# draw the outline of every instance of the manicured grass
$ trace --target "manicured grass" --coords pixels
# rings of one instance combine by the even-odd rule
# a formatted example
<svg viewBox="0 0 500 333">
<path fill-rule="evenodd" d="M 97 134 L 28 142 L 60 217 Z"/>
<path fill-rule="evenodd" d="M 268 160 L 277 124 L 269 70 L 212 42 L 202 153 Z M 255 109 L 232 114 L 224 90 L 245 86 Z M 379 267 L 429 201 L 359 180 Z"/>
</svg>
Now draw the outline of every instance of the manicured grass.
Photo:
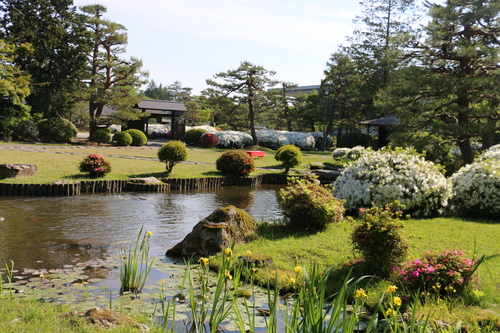
<svg viewBox="0 0 500 333">
<path fill-rule="evenodd" d="M 3 179 L 2 182 L 15 183 L 46 183 L 61 180 L 75 181 L 86 179 L 85 175 L 79 172 L 78 165 L 84 156 L 93 153 L 101 154 L 111 163 L 112 171 L 103 179 L 126 179 L 136 177 L 143 177 L 154 176 L 160 179 L 166 176 L 165 171 L 165 164 L 159 161 L 156 154 L 159 148 L 151 147 L 132 147 L 122 148 L 110 146 L 63 146 L 44 145 L 42 150 L 40 145 L 33 145 L 23 144 L 23 148 L 31 148 L 38 149 L 38 151 L 28 151 L 2 150 L 0 145 L 1 156 L 0 163 L 25 163 L 36 164 L 38 168 L 37 175 L 33 177 L 26 177 L 15 179 Z M 191 178 L 213 176 L 221 176 L 222 174 L 216 170 L 215 163 L 217 159 L 225 150 L 213 148 L 207 149 L 190 146 L 188 160 L 175 166 L 170 177 L 175 178 Z M 251 174 L 268 173 L 280 173 L 284 170 L 274 158 L 275 151 L 261 147 L 255 146 L 245 150 L 264 150 L 267 154 L 262 158 L 255 159 L 256 170 Z M 331 154 L 327 152 L 307 152 L 304 157 L 304 162 L 297 170 L 306 170 L 309 163 L 316 162 L 325 162 L 331 160 Z M 125 158 L 119 156 L 136 157 L 140 159 Z"/>
</svg>

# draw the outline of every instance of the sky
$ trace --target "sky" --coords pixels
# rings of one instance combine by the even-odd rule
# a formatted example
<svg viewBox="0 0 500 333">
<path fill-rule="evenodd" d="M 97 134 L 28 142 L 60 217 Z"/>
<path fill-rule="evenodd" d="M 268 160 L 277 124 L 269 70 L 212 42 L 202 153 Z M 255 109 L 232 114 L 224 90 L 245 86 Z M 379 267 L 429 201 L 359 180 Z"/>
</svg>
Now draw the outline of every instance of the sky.
<svg viewBox="0 0 500 333">
<path fill-rule="evenodd" d="M 76 7 L 98 3 L 107 7 L 106 19 L 124 25 L 128 36 L 127 55 L 142 59 L 144 69 L 149 71 L 149 79 L 166 86 L 180 80 L 183 87 L 191 87 L 195 95 L 207 88 L 206 79 L 213 78 L 214 74 L 238 68 L 243 60 L 276 72 L 272 79 L 303 85 L 319 85 L 331 54 L 338 50 L 339 44 L 346 44 L 346 36 L 352 35 L 355 15 L 361 15 L 361 8 L 357 0 L 138 0 L 73 0 Z"/>
</svg>

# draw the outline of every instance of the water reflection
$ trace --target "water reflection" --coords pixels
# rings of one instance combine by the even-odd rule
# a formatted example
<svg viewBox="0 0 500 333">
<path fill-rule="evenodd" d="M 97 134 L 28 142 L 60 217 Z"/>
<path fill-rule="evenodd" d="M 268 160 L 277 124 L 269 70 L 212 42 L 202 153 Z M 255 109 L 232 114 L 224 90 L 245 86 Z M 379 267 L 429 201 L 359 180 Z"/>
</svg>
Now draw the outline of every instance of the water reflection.
<svg viewBox="0 0 500 333">
<path fill-rule="evenodd" d="M 84 195 L 76 197 L 0 197 L 0 215 L 6 219 L 0 223 L 0 268 L 13 259 L 17 268 L 57 268 L 67 264 L 104 257 L 108 253 L 117 253 L 120 244 L 134 240 L 141 226 L 154 233 L 150 255 L 162 258 L 166 250 L 182 240 L 195 224 L 217 208 L 231 204 L 248 211 L 255 219 L 269 221 L 282 218 L 277 201 L 278 186 L 263 186 L 253 189 L 246 187 L 225 187 L 212 191 L 172 191 L 166 194 L 146 193 L 130 193 L 111 195 Z"/>
</svg>

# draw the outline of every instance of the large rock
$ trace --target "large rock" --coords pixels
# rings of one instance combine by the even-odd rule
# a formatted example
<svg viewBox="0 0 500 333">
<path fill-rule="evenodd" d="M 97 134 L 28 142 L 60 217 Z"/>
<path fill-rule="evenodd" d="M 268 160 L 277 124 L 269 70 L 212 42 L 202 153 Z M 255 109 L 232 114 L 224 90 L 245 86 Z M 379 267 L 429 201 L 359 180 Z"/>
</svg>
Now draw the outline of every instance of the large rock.
<svg viewBox="0 0 500 333">
<path fill-rule="evenodd" d="M 0 177 L 4 178 L 8 178 L 23 177 L 36 175 L 37 167 L 35 164 L 13 164 L 7 163 L 9 164 L 0 164 Z"/>
<path fill-rule="evenodd" d="M 254 238 L 257 227 L 257 221 L 250 216 L 247 212 L 231 205 L 216 210 L 207 217 L 196 224 L 191 232 L 179 243 L 167 251 L 166 255 L 171 256 L 182 257 L 201 256 L 205 257 L 220 252 L 229 247 L 235 242 L 238 244 L 244 243 Z"/>
</svg>

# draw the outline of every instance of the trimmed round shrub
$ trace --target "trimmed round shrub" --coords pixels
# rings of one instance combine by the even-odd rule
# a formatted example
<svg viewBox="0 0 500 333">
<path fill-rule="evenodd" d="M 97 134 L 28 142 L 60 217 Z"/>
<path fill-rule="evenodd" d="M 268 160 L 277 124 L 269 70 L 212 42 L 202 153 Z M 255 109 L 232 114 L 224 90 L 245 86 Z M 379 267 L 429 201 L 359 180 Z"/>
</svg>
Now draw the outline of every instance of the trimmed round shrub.
<svg viewBox="0 0 500 333">
<path fill-rule="evenodd" d="M 186 146 L 183 141 L 176 140 L 172 140 L 162 145 L 157 154 L 159 160 L 166 163 L 166 168 L 167 176 L 171 174 L 173 167 L 180 162 L 185 161 L 188 156 L 188 152 Z"/>
<path fill-rule="evenodd" d="M 275 159 L 281 163 L 285 169 L 285 173 L 288 173 L 290 169 L 297 166 L 301 164 L 303 160 L 302 157 L 302 153 L 299 148 L 293 145 L 285 145 L 278 149 L 275 155 Z"/>
<path fill-rule="evenodd" d="M 125 132 L 128 132 L 132 138 L 132 142 L 131 145 L 134 146 L 142 146 L 146 144 L 147 144 L 148 140 L 147 137 L 144 132 L 141 131 L 137 129 L 130 129 Z"/>
<path fill-rule="evenodd" d="M 188 144 L 198 144 L 200 139 L 203 134 L 207 132 L 205 129 L 191 129 L 187 131 L 186 130 L 184 141 Z"/>
<path fill-rule="evenodd" d="M 207 148 L 211 148 L 216 146 L 219 144 L 219 140 L 217 138 L 213 133 L 209 133 L 207 132 L 202 135 L 199 141 L 199 144 L 203 147 Z"/>
<path fill-rule="evenodd" d="M 90 177 L 95 178 L 104 177 L 107 173 L 111 172 L 111 165 L 106 161 L 102 155 L 96 154 L 90 154 L 81 161 L 79 165 L 79 170 L 82 172 L 87 173 Z"/>
<path fill-rule="evenodd" d="M 470 164 L 463 167 L 450 178 L 453 186 L 453 197 L 451 201 L 453 210 L 459 212 L 464 215 L 470 215 L 488 217 L 500 217 L 500 164 L 498 158 L 491 158 Z"/>
<path fill-rule="evenodd" d="M 328 189 L 316 183 L 306 180 L 295 179 L 291 181 L 287 187 L 280 190 L 279 195 L 279 203 L 284 215 L 286 224 L 293 229 L 307 230 L 313 232 L 324 230 L 330 223 L 340 222 L 343 218 L 344 208 L 341 200 L 336 199 Z"/>
<path fill-rule="evenodd" d="M 253 146 L 253 140 L 250 134 L 242 132 L 234 131 L 218 131 L 213 133 L 219 141 L 218 148 L 229 149 L 240 149 L 246 146 Z"/>
<path fill-rule="evenodd" d="M 37 125 L 34 121 L 30 120 L 25 120 L 20 122 L 16 129 L 15 134 L 18 138 L 18 139 L 26 141 L 37 141 L 39 137 L 39 130 Z"/>
<path fill-rule="evenodd" d="M 121 131 L 123 132 L 117 132 L 117 133 L 113 135 L 113 141 L 117 143 L 117 145 L 122 146 L 129 146 L 132 142 L 133 140 L 131 135 L 126 131 Z"/>
<path fill-rule="evenodd" d="M 239 150 L 230 150 L 223 153 L 216 161 L 216 167 L 218 171 L 229 174 L 239 176 L 248 176 L 250 172 L 255 171 L 255 166 L 254 159 L 248 154 L 245 151 L 237 149 Z"/>
<path fill-rule="evenodd" d="M 337 148 L 338 147 L 352 148 L 356 146 L 360 146 L 367 147 L 368 145 L 368 141 L 372 139 L 372 136 L 368 134 L 360 132 L 351 132 L 344 134 L 340 139 L 337 144 Z"/>
<path fill-rule="evenodd" d="M 394 151 L 384 149 L 379 151 L 368 151 L 357 160 L 349 165 L 334 183 L 334 195 L 338 198 L 346 200 L 345 207 L 351 211 L 356 211 L 361 208 L 371 207 L 372 203 L 379 207 L 383 207 L 392 202 L 399 201 L 405 208 L 405 213 L 410 213 L 417 217 L 425 217 L 438 215 L 443 213 L 451 196 L 451 186 L 438 166 L 409 150 L 398 149 Z"/>
<path fill-rule="evenodd" d="M 77 136 L 77 130 L 75 126 L 69 121 L 65 119 L 58 117 L 53 118 L 40 120 L 37 124 L 39 131 L 39 137 L 42 141 L 49 142 L 68 143 Z"/>
<path fill-rule="evenodd" d="M 107 143 L 111 142 L 111 133 L 110 135 L 111 129 L 105 128 L 107 129 L 99 129 L 96 131 L 94 133 L 91 138 L 92 143 L 93 142 L 97 142 L 98 144 L 103 143 Z"/>
<path fill-rule="evenodd" d="M 376 274 L 385 277 L 390 276 L 394 266 L 398 265 L 405 257 L 408 251 L 408 242 L 404 237 L 403 232 L 404 224 L 400 219 L 402 215 L 401 207 L 398 202 L 388 204 L 383 208 L 373 206 L 367 209 L 361 208 L 359 220 L 350 219 L 354 226 L 351 238 L 354 249 L 360 252 L 366 264 L 367 270 L 366 274 Z"/>
</svg>

